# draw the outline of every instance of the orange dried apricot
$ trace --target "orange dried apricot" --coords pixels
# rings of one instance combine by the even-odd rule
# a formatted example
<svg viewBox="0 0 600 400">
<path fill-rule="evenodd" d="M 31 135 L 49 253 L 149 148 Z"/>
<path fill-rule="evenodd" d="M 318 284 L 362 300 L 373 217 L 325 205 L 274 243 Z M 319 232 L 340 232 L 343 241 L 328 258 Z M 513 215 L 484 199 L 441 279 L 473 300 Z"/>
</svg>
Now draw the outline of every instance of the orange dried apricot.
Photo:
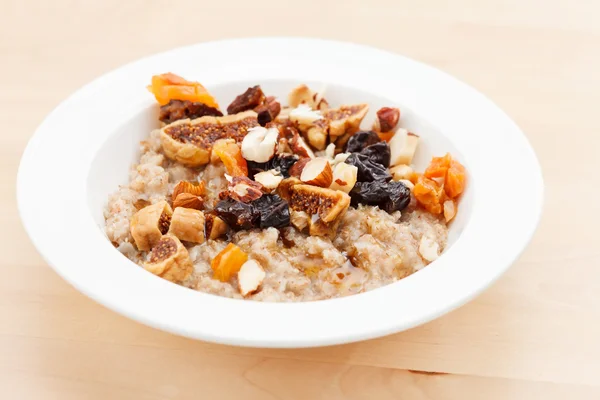
<svg viewBox="0 0 600 400">
<path fill-rule="evenodd" d="M 413 190 L 413 193 L 418 203 L 422 205 L 426 210 L 433 214 L 442 214 L 442 204 L 444 196 L 444 190 L 437 182 L 422 175 L 417 178 L 418 179 Z"/>
<path fill-rule="evenodd" d="M 243 158 L 240 147 L 235 142 L 226 140 L 219 140 L 214 143 L 212 150 L 224 164 L 228 174 L 235 177 L 240 176 L 247 176 L 248 172 L 247 161 Z"/>
<path fill-rule="evenodd" d="M 154 94 L 156 99 L 161 106 L 167 104 L 172 100 L 185 100 L 202 103 L 210 107 L 219 108 L 218 104 L 216 101 L 200 83 L 186 80 L 180 76 L 170 73 L 152 76 L 152 83 L 147 89 Z"/>
<path fill-rule="evenodd" d="M 448 153 L 442 157 L 433 157 L 431 162 L 423 174 L 428 178 L 443 178 L 445 177 L 452 160 L 450 153 Z"/>
<path fill-rule="evenodd" d="M 220 280 L 222 282 L 228 282 L 240 270 L 242 266 L 248 259 L 248 255 L 239 247 L 233 243 L 229 243 L 211 262 L 211 267 L 213 270 L 213 278 Z"/>
<path fill-rule="evenodd" d="M 465 187 L 466 181 L 466 172 L 465 167 L 456 160 L 452 160 L 449 168 L 447 171 L 444 187 L 446 194 L 451 198 L 455 198 L 463 192 Z"/>
<path fill-rule="evenodd" d="M 391 140 L 395 133 L 394 131 L 389 131 L 391 132 L 376 132 L 379 137 L 382 141 L 388 142 Z"/>
</svg>

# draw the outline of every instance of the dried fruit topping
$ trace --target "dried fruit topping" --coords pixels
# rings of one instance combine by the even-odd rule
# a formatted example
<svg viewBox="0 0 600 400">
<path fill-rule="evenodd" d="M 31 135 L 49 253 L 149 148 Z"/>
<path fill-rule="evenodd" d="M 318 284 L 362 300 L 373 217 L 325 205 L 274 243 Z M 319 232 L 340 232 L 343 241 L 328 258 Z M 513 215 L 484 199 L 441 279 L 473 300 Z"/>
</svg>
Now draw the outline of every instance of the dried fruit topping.
<svg viewBox="0 0 600 400">
<path fill-rule="evenodd" d="M 357 206 L 358 204 L 378 206 L 385 211 L 390 213 L 396 211 L 400 211 L 407 207 L 410 202 L 411 196 L 410 189 L 405 186 L 402 182 L 375 182 L 358 182 L 350 193 L 352 200 L 352 205 Z"/>
<path fill-rule="evenodd" d="M 173 208 L 176 209 L 181 207 L 186 208 L 192 209 L 199 210 L 203 209 L 204 203 L 203 199 L 200 197 L 190 193 L 180 193 L 173 202 Z"/>
<path fill-rule="evenodd" d="M 248 259 L 248 255 L 239 247 L 233 243 L 229 243 L 211 262 L 211 267 L 213 271 L 213 278 L 220 280 L 222 282 L 228 282 L 240 270 L 242 266 Z"/>
<path fill-rule="evenodd" d="M 257 117 L 258 121 L 261 126 L 265 126 L 269 123 L 275 120 L 281 111 L 281 107 L 280 102 L 276 101 L 274 97 L 267 97 L 265 103 L 255 108 L 255 110 L 257 113 Z"/>
<path fill-rule="evenodd" d="M 347 158 L 345 162 L 358 168 L 358 181 L 361 182 L 384 181 L 388 181 L 393 178 L 384 165 L 369 160 L 367 156 L 357 153 L 353 153 Z"/>
<path fill-rule="evenodd" d="M 262 188 L 263 189 L 262 185 L 258 182 L 253 181 L 246 177 L 234 177 L 229 184 L 228 193 L 229 197 L 242 202 L 247 203 L 260 198 L 263 194 Z"/>
<path fill-rule="evenodd" d="M 355 105 L 344 105 L 336 109 L 330 109 L 322 113 L 324 118 L 329 121 L 329 135 L 333 137 L 332 141 L 337 137 L 347 134 L 353 134 L 359 130 L 360 124 L 367 113 L 369 108 L 368 104 L 359 104 Z"/>
<path fill-rule="evenodd" d="M 292 194 L 292 190 L 293 186 L 297 185 L 302 184 L 302 181 L 296 177 L 292 177 L 284 179 L 280 184 L 277 191 L 280 197 L 284 199 L 289 202 L 291 198 Z"/>
<path fill-rule="evenodd" d="M 269 192 L 275 191 L 281 182 L 284 178 L 277 170 L 273 169 L 266 171 L 260 172 L 254 175 L 254 180 L 262 185 L 263 189 L 265 189 Z"/>
<path fill-rule="evenodd" d="M 160 107 L 159 120 L 164 123 L 169 124 L 175 121 L 183 119 L 194 119 L 206 116 L 223 116 L 222 112 L 215 108 L 202 103 L 185 100 L 170 100 L 169 103 Z"/>
<path fill-rule="evenodd" d="M 449 199 L 443 202 L 443 212 L 446 223 L 447 222 L 451 221 L 455 216 L 457 211 L 457 206 L 455 201 L 451 199 Z"/>
<path fill-rule="evenodd" d="M 279 135 L 279 129 L 273 128 L 256 127 L 249 130 L 243 141 L 241 147 L 243 156 L 246 160 L 260 163 L 264 163 L 270 160 L 275 155 L 275 149 Z"/>
<path fill-rule="evenodd" d="M 345 151 L 349 153 L 361 152 L 365 148 L 371 145 L 381 142 L 381 140 L 376 132 L 370 131 L 359 131 L 350 137 L 346 145 Z"/>
<path fill-rule="evenodd" d="M 400 116 L 400 110 L 397 108 L 384 107 L 376 112 L 377 118 L 373 128 L 376 131 L 384 133 L 393 131 L 393 129 L 397 126 Z"/>
<path fill-rule="evenodd" d="M 407 180 L 414 184 L 418 176 L 410 166 L 406 165 L 398 165 L 390 168 L 390 172 L 392 173 L 394 181 Z"/>
<path fill-rule="evenodd" d="M 222 139 L 215 142 L 212 150 L 215 155 L 222 161 L 225 166 L 228 175 L 236 177 L 248 175 L 248 168 L 247 163 L 242 154 L 242 152 L 238 144 L 237 145 L 233 139 Z"/>
<path fill-rule="evenodd" d="M 288 203 L 277 195 L 267 194 L 256 200 L 249 203 L 243 203 L 233 199 L 226 199 L 219 202 L 214 209 L 215 213 L 230 225 L 234 229 L 239 230 L 243 229 L 246 230 L 254 228 L 266 228 L 271 227 L 280 228 L 290 225 Z"/>
<path fill-rule="evenodd" d="M 279 174 L 285 178 L 290 177 L 290 170 L 294 164 L 298 161 L 298 157 L 294 155 L 277 155 L 265 163 L 259 163 L 251 161 L 248 161 L 249 175 L 250 177 L 254 177 L 256 180 L 256 174 L 266 171 L 272 170 L 276 170 Z"/>
<path fill-rule="evenodd" d="M 144 268 L 148 271 L 160 277 L 176 283 L 184 281 L 193 271 L 193 266 L 187 250 L 181 243 L 178 238 L 169 234 L 161 237 L 153 246 L 149 261 L 144 263 Z"/>
<path fill-rule="evenodd" d="M 450 168 L 450 164 L 452 160 L 450 153 L 448 153 L 442 157 L 433 157 L 429 165 L 425 171 L 424 175 L 429 178 L 445 178 L 448 170 Z"/>
<path fill-rule="evenodd" d="M 180 120 L 166 126 L 161 131 L 161 145 L 166 156 L 170 159 L 181 163 L 189 167 L 194 167 L 206 164 L 210 161 L 210 155 L 213 144 L 220 139 L 234 139 L 238 144 L 242 141 L 249 129 L 258 125 L 255 111 L 247 111 L 243 113 L 221 117 L 206 116 L 193 120 Z"/>
<path fill-rule="evenodd" d="M 389 145 L 385 142 L 380 142 L 369 146 L 363 149 L 359 154 L 365 155 L 371 161 L 382 165 L 385 167 L 389 167 L 390 161 L 390 149 Z"/>
<path fill-rule="evenodd" d="M 340 190 L 346 193 L 350 192 L 354 186 L 357 180 L 358 169 L 354 166 L 341 162 L 336 164 L 333 170 L 333 181 L 331 185 L 330 184 L 330 189 L 336 190 Z"/>
<path fill-rule="evenodd" d="M 171 220 L 170 228 L 168 233 L 176 237 L 180 240 L 197 243 L 203 243 L 205 239 L 204 231 L 205 227 L 205 220 L 204 213 L 195 209 L 179 207 L 174 210 Z"/>
<path fill-rule="evenodd" d="M 378 137 L 383 141 L 387 142 L 389 143 L 395 134 L 395 131 L 392 131 L 388 132 L 377 132 Z"/>
<path fill-rule="evenodd" d="M 242 94 L 237 96 L 233 101 L 227 108 L 228 114 L 234 114 L 253 109 L 265 103 L 266 97 L 262 91 L 259 85 L 249 88 Z"/>
<path fill-rule="evenodd" d="M 331 185 L 333 178 L 333 172 L 329 161 L 323 158 L 316 158 L 309 161 L 305 166 L 302 171 L 300 178 L 302 181 L 308 184 L 327 188 Z"/>
<path fill-rule="evenodd" d="M 252 294 L 256 292 L 260 286 L 266 275 L 262 267 L 254 260 L 247 260 L 242 266 L 238 273 L 238 288 L 243 297 Z"/>
<path fill-rule="evenodd" d="M 188 193 L 197 196 L 201 196 L 205 194 L 205 185 L 203 181 L 197 182 L 183 181 L 179 181 L 173 190 L 172 197 L 172 202 L 176 199 L 179 194 L 184 193 Z"/>
<path fill-rule="evenodd" d="M 290 107 L 297 107 L 302 104 L 306 104 L 308 106 L 312 109 L 317 110 L 322 110 L 327 109 L 328 105 L 324 98 L 322 93 L 316 93 L 310 90 L 306 85 L 302 84 L 295 88 L 291 91 L 288 97 L 288 103 Z"/>
<path fill-rule="evenodd" d="M 160 105 L 166 105 L 172 100 L 179 100 L 205 104 L 207 106 L 218 110 L 219 107 L 216 101 L 200 83 L 186 80 L 180 76 L 170 73 L 153 76 L 151 85 L 147 87 L 149 91 L 153 93 L 156 99 Z"/>
<path fill-rule="evenodd" d="M 295 162 L 291 168 L 290 167 L 289 174 L 290 176 L 300 178 L 301 175 L 305 167 L 311 160 L 311 158 L 305 157 L 306 158 L 301 158 Z"/>
<path fill-rule="evenodd" d="M 289 187 L 290 197 L 289 205 L 292 209 L 298 211 L 304 211 L 311 215 L 317 214 L 322 221 L 327 222 L 333 221 L 345 213 L 350 203 L 350 198 L 347 194 L 340 191 L 303 184 L 296 184 Z"/>
<path fill-rule="evenodd" d="M 225 235 L 228 229 L 227 224 L 219 217 L 212 214 L 205 214 L 205 230 L 206 238 L 214 240 L 219 238 Z"/>
<path fill-rule="evenodd" d="M 413 190 L 413 193 L 418 203 L 424 207 L 428 211 L 433 214 L 441 214 L 442 210 L 442 204 L 444 196 L 444 190 L 437 182 L 422 175 L 418 179 Z"/>
<path fill-rule="evenodd" d="M 142 251 L 150 250 L 160 239 L 164 233 L 168 232 L 171 217 L 173 213 L 172 209 L 166 201 L 162 201 L 146 207 L 133 214 L 130 224 L 130 231 L 138 249 Z"/>
<path fill-rule="evenodd" d="M 464 191 L 466 183 L 466 172 L 465 167 L 456 160 L 452 160 L 446 176 L 444 188 L 447 195 L 451 198 L 455 198 L 461 194 Z"/>
<path fill-rule="evenodd" d="M 389 143 L 391 155 L 390 165 L 394 166 L 401 164 L 410 165 L 419 142 L 419 136 L 409 132 L 404 129 L 399 129 L 392 138 Z"/>
</svg>

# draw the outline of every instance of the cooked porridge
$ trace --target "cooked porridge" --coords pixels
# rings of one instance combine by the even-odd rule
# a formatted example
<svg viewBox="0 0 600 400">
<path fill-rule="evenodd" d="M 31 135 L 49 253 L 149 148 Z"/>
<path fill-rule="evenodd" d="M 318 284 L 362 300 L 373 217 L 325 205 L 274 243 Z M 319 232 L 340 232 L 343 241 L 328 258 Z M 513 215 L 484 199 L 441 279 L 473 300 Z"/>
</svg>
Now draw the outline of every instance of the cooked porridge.
<svg viewBox="0 0 600 400">
<path fill-rule="evenodd" d="M 464 167 L 449 154 L 434 158 L 423 173 L 416 173 L 410 165 L 420 137 L 399 127 L 400 109 L 384 107 L 376 112 L 376 121 L 370 130 L 361 130 L 360 125 L 369 109 L 367 104 L 333 106 L 328 104 L 323 94 L 301 85 L 291 90 L 286 107 L 263 93 L 259 85 L 249 88 L 228 106 L 224 115 L 216 101 L 203 86 L 172 74 L 155 75 L 149 88 L 159 103 L 162 128 L 154 130 L 142 144 L 139 162 L 131 168 L 128 185 L 120 187 L 109 198 L 104 213 L 108 238 L 122 254 L 151 273 L 191 289 L 228 297 L 266 301 L 309 301 L 349 295 L 377 288 L 403 278 L 423 268 L 438 257 L 446 246 L 449 224 L 456 214 L 466 175 Z"/>
</svg>

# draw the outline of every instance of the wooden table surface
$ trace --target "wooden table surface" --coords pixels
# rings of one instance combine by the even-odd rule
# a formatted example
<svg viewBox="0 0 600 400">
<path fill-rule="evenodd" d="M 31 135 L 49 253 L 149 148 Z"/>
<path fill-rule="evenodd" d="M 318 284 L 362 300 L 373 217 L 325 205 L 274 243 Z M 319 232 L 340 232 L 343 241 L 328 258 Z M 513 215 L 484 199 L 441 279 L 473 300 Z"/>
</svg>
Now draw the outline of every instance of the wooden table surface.
<svg viewBox="0 0 600 400">
<path fill-rule="evenodd" d="M 174 5 L 166 1 L 36 1 L 0 0 L 0 120 L 4 124 L 0 146 L 1 277 L 0 282 L 0 386 L 2 399 L 246 399 L 600 399 L 600 268 L 598 184 L 600 80 L 600 3 L 596 0 L 422 1 L 304 0 L 295 2 L 230 0 L 226 2 L 182 1 Z M 464 307 L 424 326 L 377 340 L 318 349 L 274 350 L 237 348 L 189 340 L 143 326 L 106 309 L 77 292 L 49 269 L 27 238 L 17 215 L 14 188 L 19 157 L 37 125 L 67 95 L 102 73 L 143 56 L 198 41 L 254 35 L 300 35 L 353 41 L 389 49 L 435 66 L 454 75 L 485 93 L 517 121 L 529 138 L 543 166 L 546 189 L 544 213 L 538 232 L 520 259 L 493 287 Z M 511 177 L 497 184 L 499 196 L 527 196 L 510 192 Z"/>
</svg>

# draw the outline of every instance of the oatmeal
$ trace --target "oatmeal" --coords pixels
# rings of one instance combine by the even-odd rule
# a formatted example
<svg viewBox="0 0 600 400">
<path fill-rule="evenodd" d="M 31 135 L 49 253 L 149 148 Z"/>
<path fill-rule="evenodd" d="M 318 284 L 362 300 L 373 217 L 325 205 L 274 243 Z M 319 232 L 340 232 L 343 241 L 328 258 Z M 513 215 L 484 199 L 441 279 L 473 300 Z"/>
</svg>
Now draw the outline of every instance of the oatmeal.
<svg viewBox="0 0 600 400">
<path fill-rule="evenodd" d="M 163 127 L 154 131 L 142 142 L 140 159 L 131 169 L 128 184 L 117 189 L 109 198 L 104 211 L 106 236 L 122 254 L 151 273 L 191 289 L 222 296 L 263 301 L 309 301 L 356 294 L 395 282 L 425 267 L 439 257 L 446 246 L 449 224 L 459 210 L 458 200 L 465 187 L 465 168 L 449 154 L 435 158 L 423 173 L 415 172 L 411 165 L 420 137 L 399 127 L 400 109 L 389 107 L 380 108 L 372 130 L 361 130 L 360 125 L 369 108 L 367 104 L 330 106 L 322 94 L 302 85 L 291 91 L 286 107 L 256 85 L 240 95 L 226 108 L 228 114 L 224 115 L 216 101 L 203 86 L 172 74 L 154 76 L 149 90 L 154 94 L 161 108 L 160 117 Z"/>
</svg>

